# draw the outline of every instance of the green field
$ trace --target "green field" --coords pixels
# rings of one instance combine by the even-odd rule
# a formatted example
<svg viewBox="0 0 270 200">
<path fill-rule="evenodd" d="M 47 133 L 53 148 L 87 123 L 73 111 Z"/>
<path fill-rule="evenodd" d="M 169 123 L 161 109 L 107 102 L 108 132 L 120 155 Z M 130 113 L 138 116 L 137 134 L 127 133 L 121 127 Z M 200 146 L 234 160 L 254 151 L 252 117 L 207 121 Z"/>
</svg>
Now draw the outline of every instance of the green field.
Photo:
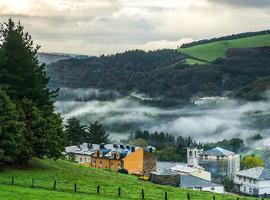
<svg viewBox="0 0 270 200">
<path fill-rule="evenodd" d="M 97 200 L 95 199 L 107 200 L 118 199 L 137 200 L 141 199 L 141 189 L 144 189 L 145 193 L 145 199 L 150 200 L 163 200 L 165 191 L 168 192 L 168 200 L 184 200 L 188 191 L 173 187 L 162 186 L 138 180 L 135 176 L 119 174 L 106 170 L 102 170 L 85 167 L 78 164 L 67 161 L 60 160 L 56 161 L 50 160 L 42 160 L 34 159 L 31 164 L 27 169 L 7 169 L 1 172 L 0 173 L 0 200 L 12 200 L 16 199 L 23 200 L 63 199 L 68 200 L 75 200 L 79 199 L 86 200 Z M 213 194 L 211 193 L 190 191 L 191 196 L 191 200 L 213 200 Z M 236 200 L 236 195 L 216 195 L 216 200 Z M 255 200 L 256 198 L 239 197 L 242 200 Z M 101 186 L 100 192 L 99 196 L 96 192 L 97 185 Z M 56 180 L 56 190 L 52 190 L 53 181 Z M 118 187 L 121 187 L 121 197 L 118 197 Z M 74 191 L 74 183 L 77 183 L 77 192 Z M 34 187 L 31 187 L 32 182 L 32 178 L 35 178 Z M 14 184 L 11 184 L 11 177 L 14 176 Z"/>
<path fill-rule="evenodd" d="M 215 60 L 220 57 L 225 57 L 226 55 L 227 50 L 233 48 L 246 48 L 255 47 L 270 46 L 270 34 L 256 36 L 244 38 L 232 40 L 222 41 L 209 43 L 207 44 L 199 45 L 187 48 L 180 48 L 178 49 L 179 51 L 188 55 L 192 58 L 194 58 L 192 60 L 187 62 L 187 63 L 191 64 L 195 64 L 196 59 L 201 60 L 197 62 L 199 65 L 202 60 L 203 60 L 207 62 L 211 62 Z"/>
</svg>

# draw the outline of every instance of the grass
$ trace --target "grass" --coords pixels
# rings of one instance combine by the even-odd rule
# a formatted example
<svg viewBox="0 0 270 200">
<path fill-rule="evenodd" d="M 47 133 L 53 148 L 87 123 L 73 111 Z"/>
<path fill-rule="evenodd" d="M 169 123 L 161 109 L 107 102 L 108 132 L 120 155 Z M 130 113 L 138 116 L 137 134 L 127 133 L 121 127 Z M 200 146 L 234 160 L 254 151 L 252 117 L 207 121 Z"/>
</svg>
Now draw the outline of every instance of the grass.
<svg viewBox="0 0 270 200">
<path fill-rule="evenodd" d="M 130 200 L 141 199 L 141 189 L 144 189 L 145 193 L 145 199 L 150 200 L 160 200 L 164 199 L 164 194 L 167 190 L 169 200 L 186 199 L 187 190 L 183 190 L 175 187 L 171 187 L 156 185 L 151 183 L 138 180 L 135 176 L 120 174 L 106 170 L 102 170 L 90 168 L 66 161 L 60 160 L 56 161 L 50 160 L 43 160 L 35 159 L 31 161 L 31 167 L 27 169 L 7 169 L 1 172 L 0 173 L 0 190 L 1 192 L 0 199 L 7 200 L 19 199 L 22 200 L 33 200 L 52 199 L 56 200 L 60 199 L 71 200 L 94 200 L 98 199 L 102 200 L 125 199 Z M 212 200 L 213 193 L 190 191 L 191 195 L 191 200 Z M 236 200 L 236 196 L 234 195 L 216 194 L 216 200 Z M 121 198 L 117 197 L 117 191 L 118 187 L 121 187 Z M 52 190 L 53 180 L 57 181 L 56 190 Z M 101 185 L 100 194 L 96 194 L 96 189 L 97 185 Z M 240 200 L 255 200 L 256 198 L 241 197 Z M 32 178 L 35 177 L 35 187 L 31 188 Z M 77 192 L 73 192 L 74 183 L 77 183 Z M 14 176 L 14 185 L 11 184 L 11 177 Z"/>
<path fill-rule="evenodd" d="M 223 41 L 214 42 L 210 43 L 187 48 L 179 48 L 178 50 L 183 53 L 187 54 L 193 58 L 193 60 L 197 59 L 202 61 L 203 60 L 207 62 L 211 62 L 221 57 L 225 57 L 226 55 L 227 50 L 233 48 L 248 48 L 255 47 L 270 46 L 270 34 L 266 34 L 266 35 L 255 36 L 233 40 Z M 194 64 L 191 61 L 190 64 Z"/>
</svg>

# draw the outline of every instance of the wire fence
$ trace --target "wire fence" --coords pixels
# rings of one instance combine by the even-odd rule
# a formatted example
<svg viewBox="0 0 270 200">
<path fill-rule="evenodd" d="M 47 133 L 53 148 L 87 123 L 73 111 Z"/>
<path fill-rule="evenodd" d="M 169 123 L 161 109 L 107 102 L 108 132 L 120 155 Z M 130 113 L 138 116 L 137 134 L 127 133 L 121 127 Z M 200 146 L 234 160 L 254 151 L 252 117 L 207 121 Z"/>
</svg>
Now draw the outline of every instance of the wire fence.
<svg viewBox="0 0 270 200">
<path fill-rule="evenodd" d="M 27 188 L 48 190 L 72 193 L 87 194 L 92 195 L 101 196 L 111 198 L 126 199 L 130 199 L 130 189 L 126 191 L 126 188 L 120 187 L 108 187 L 97 184 L 95 187 L 91 187 L 88 185 L 80 183 L 72 182 L 64 180 L 56 180 L 40 178 L 38 179 L 34 178 L 30 179 L 24 179 L 26 178 L 21 179 L 12 175 L 9 180 L 5 180 L 1 179 L 0 184 L 11 185 L 23 187 Z M 163 194 L 148 194 L 147 193 L 146 189 L 142 189 L 138 192 L 137 190 L 137 199 L 156 199 L 152 197 L 155 197 L 152 195 L 156 195 L 157 199 L 163 200 L 177 200 L 174 194 L 174 198 L 170 198 L 170 192 L 165 190 Z M 201 199 L 208 200 L 218 200 L 224 198 L 217 198 L 215 194 L 207 198 L 203 197 L 206 193 L 201 192 L 201 198 L 195 197 L 187 190 L 186 194 L 182 192 L 178 199 L 181 200 L 197 200 Z M 245 197 L 232 197 L 231 200 L 243 200 L 248 199 Z M 267 200 L 263 197 L 261 198 L 256 198 L 262 200 Z M 134 192 L 133 195 L 134 197 Z"/>
</svg>

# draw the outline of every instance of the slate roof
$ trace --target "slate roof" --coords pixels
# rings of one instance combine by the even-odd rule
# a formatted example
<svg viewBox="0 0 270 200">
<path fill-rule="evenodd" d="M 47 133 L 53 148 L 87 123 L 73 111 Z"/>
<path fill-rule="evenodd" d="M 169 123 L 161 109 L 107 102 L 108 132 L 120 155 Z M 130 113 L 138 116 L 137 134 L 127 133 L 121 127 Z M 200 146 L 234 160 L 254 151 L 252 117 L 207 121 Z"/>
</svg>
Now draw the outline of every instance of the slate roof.
<svg viewBox="0 0 270 200">
<path fill-rule="evenodd" d="M 236 173 L 236 175 L 239 175 L 245 177 L 252 178 L 254 179 L 263 181 L 264 180 L 270 180 L 270 169 L 265 168 L 261 167 L 255 167 L 257 168 L 253 168 L 241 171 Z"/>
<path fill-rule="evenodd" d="M 205 151 L 201 154 L 204 155 L 219 156 L 224 156 L 235 155 L 235 153 L 224 149 L 219 147 L 216 147 L 212 149 L 207 151 Z"/>
<path fill-rule="evenodd" d="M 180 187 L 183 188 L 193 188 L 210 187 L 221 187 L 223 186 L 214 183 L 210 181 L 202 179 L 201 178 L 190 175 L 183 175 L 181 176 Z"/>
<path fill-rule="evenodd" d="M 76 146 L 71 146 L 65 147 L 65 151 L 63 153 L 64 155 L 69 154 L 89 155 L 90 157 L 94 152 L 98 151 L 102 151 L 104 155 L 102 156 L 107 157 L 111 157 L 112 152 L 116 152 L 119 153 L 121 158 L 123 158 L 132 153 L 130 145 L 120 144 L 102 144 L 103 146 L 103 148 L 99 148 L 102 146 L 99 144 L 93 144 L 83 143 L 83 144 Z M 150 146 L 143 148 L 147 151 L 150 151 L 151 148 L 153 152 L 155 149 L 155 148 L 151 146 Z M 141 147 L 135 146 L 135 151 Z"/>
</svg>

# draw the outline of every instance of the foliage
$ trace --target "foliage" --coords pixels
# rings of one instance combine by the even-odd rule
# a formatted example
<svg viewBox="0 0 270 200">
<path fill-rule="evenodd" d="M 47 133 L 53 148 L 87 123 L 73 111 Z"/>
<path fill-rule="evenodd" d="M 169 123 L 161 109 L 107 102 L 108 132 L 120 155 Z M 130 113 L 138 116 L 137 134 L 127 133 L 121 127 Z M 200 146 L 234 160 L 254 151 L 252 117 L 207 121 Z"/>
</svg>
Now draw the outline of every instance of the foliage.
<svg viewBox="0 0 270 200">
<path fill-rule="evenodd" d="M 186 48 L 182 48 L 178 49 L 180 52 L 188 55 L 194 59 L 198 59 L 202 61 L 208 62 L 212 62 L 219 58 L 224 58 L 228 55 L 226 54 L 229 49 L 238 48 L 245 48 L 260 47 L 269 46 L 270 44 L 269 40 L 270 36 L 270 32 L 269 34 L 265 34 L 251 37 L 246 37 L 238 39 L 229 40 L 225 40 L 214 42 L 207 43 L 190 47 Z"/>
<path fill-rule="evenodd" d="M 16 109 L 16 106 L 10 99 L 4 91 L 0 90 L 0 167 L 5 163 L 14 163 L 14 162 L 20 154 L 21 153 L 20 148 L 20 143 L 22 136 L 22 125 L 19 121 L 19 115 Z"/>
<path fill-rule="evenodd" d="M 209 200 L 213 199 L 213 193 L 189 190 L 184 190 L 180 188 L 160 185 L 138 180 L 136 176 L 120 174 L 106 170 L 91 168 L 87 167 L 71 162 L 60 160 L 55 161 L 46 159 L 33 159 L 30 163 L 31 167 L 27 170 L 21 169 L 7 169 L 0 173 L 0 182 L 1 198 L 6 200 L 21 199 L 29 199 L 33 200 L 48 199 L 58 199 L 77 200 L 81 199 L 88 200 L 102 200 L 125 199 L 133 200 L 140 199 L 141 195 L 141 190 L 144 189 L 145 195 L 145 199 L 154 200 L 164 199 L 164 192 L 168 191 L 168 199 L 186 199 L 188 191 L 189 192 L 192 200 Z M 215 194 L 216 200 L 233 200 L 237 199 L 237 195 L 225 194 Z M 53 180 L 57 181 L 56 191 L 51 191 Z M 121 198 L 117 198 L 117 191 L 118 187 L 121 187 Z M 15 185 L 11 185 L 10 182 L 11 176 L 15 176 Z M 35 178 L 35 188 L 30 187 L 32 178 Z M 246 197 L 242 198 L 246 200 L 259 200 L 258 198 Z M 97 195 L 96 191 L 99 184 L 101 193 Z M 77 192 L 74 192 L 74 183 L 77 183 Z"/>
<path fill-rule="evenodd" d="M 178 154 L 177 150 L 175 146 L 169 146 L 157 152 L 157 156 L 159 161 L 178 162 L 182 162 L 183 160 L 183 155 Z M 186 155 L 186 152 L 185 153 Z"/>
<path fill-rule="evenodd" d="M 132 139 L 127 142 L 131 145 L 137 145 L 141 147 L 147 147 L 149 145 L 145 139 L 139 138 L 137 139 Z"/>
<path fill-rule="evenodd" d="M 44 69 L 44 65 L 39 65 L 37 57 L 37 53 L 39 46 L 33 48 L 33 41 L 29 33 L 25 33 L 23 27 L 20 23 L 16 24 L 10 18 L 7 23 L 2 24 L 0 30 L 0 85 L 5 92 L 0 92 L 1 100 L 2 112 L 1 116 L 4 123 L 0 125 L 1 133 L 1 142 L 3 141 L 0 148 L 0 160 L 6 164 L 14 163 L 19 164 L 26 164 L 31 157 L 48 157 L 56 159 L 60 157 L 64 147 L 65 137 L 62 126 L 62 120 L 60 116 L 54 112 L 53 102 L 52 98 L 56 96 L 56 91 L 50 91 L 47 86 L 49 80 Z"/>
<path fill-rule="evenodd" d="M 128 95 L 132 91 L 143 93 L 155 99 L 151 103 L 166 107 L 169 106 L 179 106 L 179 104 L 185 104 L 190 101 L 193 97 L 214 96 L 220 96 L 231 91 L 231 97 L 235 94 L 242 88 L 247 86 L 263 77 L 270 76 L 270 59 L 270 47 L 262 48 L 240 49 L 232 49 L 227 52 L 227 57 L 211 63 L 190 66 L 185 63 L 186 56 L 179 52 L 172 50 L 163 50 L 152 52 L 134 51 L 130 51 L 114 55 L 97 57 L 81 60 L 75 59 L 59 61 L 48 66 L 47 71 L 52 80 L 51 87 L 89 88 L 90 87 L 108 90 L 116 91 L 123 95 Z M 211 53 L 216 54 L 217 49 L 209 49 Z M 198 55 L 203 55 L 204 51 L 198 51 Z M 270 81 L 261 83 L 267 85 Z M 246 98 L 243 94 L 238 96 Z M 247 40 L 246 44 L 249 44 Z"/>
<path fill-rule="evenodd" d="M 89 125 L 86 129 L 86 138 L 85 142 L 94 144 L 109 143 L 110 141 L 109 134 L 107 134 L 102 124 L 96 121 L 96 122 L 93 123 Z"/>
<path fill-rule="evenodd" d="M 216 38 L 208 39 L 201 40 L 188 43 L 182 44 L 180 48 L 187 48 L 204 44 L 206 44 L 214 42 L 221 41 L 234 40 L 242 38 L 258 36 L 263 35 L 270 34 L 270 30 L 264 30 L 262 31 L 252 32 L 248 32 L 244 33 L 234 34 L 226 36 Z"/>
<path fill-rule="evenodd" d="M 85 139 L 86 134 L 85 131 L 85 126 L 82 126 L 80 123 L 79 119 L 76 118 L 76 117 L 72 117 L 68 119 L 67 120 L 65 127 L 65 130 L 67 138 L 67 144 L 70 145 L 76 145 L 80 144 L 84 142 L 86 142 Z"/>
<path fill-rule="evenodd" d="M 152 133 L 146 130 L 145 131 L 139 130 L 138 129 L 134 135 L 130 134 L 130 140 L 131 144 L 134 140 L 142 140 L 151 145 L 157 148 L 158 152 L 158 158 L 160 161 L 164 161 L 185 162 L 187 159 L 186 148 L 193 144 L 200 146 L 202 145 L 200 144 L 199 144 L 190 137 L 185 137 L 179 136 L 176 138 L 172 135 L 168 133 L 160 132 L 155 131 L 157 132 Z"/>
<path fill-rule="evenodd" d="M 246 146 L 244 146 L 244 141 L 242 139 L 238 138 L 233 138 L 229 140 L 224 139 L 226 140 L 219 141 L 215 143 L 208 143 L 203 145 L 203 147 L 205 150 L 213 148 L 218 146 L 219 147 L 232 151 L 236 153 L 240 153 L 242 149 Z"/>
<path fill-rule="evenodd" d="M 258 156 L 252 155 L 250 156 L 245 156 L 241 161 L 241 168 L 244 169 L 248 169 L 256 167 L 263 167 L 264 165 L 264 161 Z"/>
</svg>

